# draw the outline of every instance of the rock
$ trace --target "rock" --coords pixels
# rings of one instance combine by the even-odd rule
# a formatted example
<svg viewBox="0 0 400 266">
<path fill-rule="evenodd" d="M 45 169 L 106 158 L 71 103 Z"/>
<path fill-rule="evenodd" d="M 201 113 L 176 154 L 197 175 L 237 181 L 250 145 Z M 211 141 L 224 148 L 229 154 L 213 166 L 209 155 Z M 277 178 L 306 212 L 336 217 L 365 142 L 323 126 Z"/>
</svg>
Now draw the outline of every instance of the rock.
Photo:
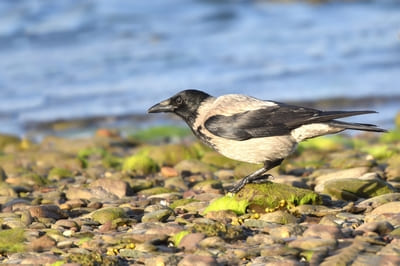
<svg viewBox="0 0 400 266">
<path fill-rule="evenodd" d="M 158 164 L 151 158 L 145 155 L 141 154 L 136 154 L 125 159 L 122 167 L 124 171 L 128 171 L 133 173 L 136 175 L 145 175 L 156 172 L 160 169 L 159 168 Z"/>
<path fill-rule="evenodd" d="M 290 214 L 285 211 L 277 210 L 279 211 L 276 211 L 269 213 L 262 214 L 260 217 L 260 220 L 272 223 L 285 224 L 292 223 L 296 223 L 297 219 L 296 217 L 291 214 Z"/>
<path fill-rule="evenodd" d="M 353 168 L 342 170 L 336 171 L 322 175 L 318 176 L 316 179 L 316 183 L 319 184 L 332 180 L 346 179 L 349 178 L 357 178 L 363 175 L 369 171 L 369 167 L 355 167 L 357 168 Z"/>
<path fill-rule="evenodd" d="M 53 240 L 53 239 L 46 235 L 32 241 L 30 244 L 30 248 L 35 252 L 42 252 L 48 250 L 49 250 L 56 245 L 56 241 Z"/>
<path fill-rule="evenodd" d="M 392 226 L 396 227 L 400 226 L 400 213 L 383 213 L 379 214 L 369 214 L 365 217 L 365 221 L 366 223 L 375 222 L 387 222 L 391 224 Z"/>
<path fill-rule="evenodd" d="M 148 196 L 160 194 L 170 193 L 175 192 L 170 189 L 163 187 L 152 187 L 154 188 L 145 189 L 138 192 L 137 194 L 141 196 Z"/>
<path fill-rule="evenodd" d="M 113 194 L 121 198 L 132 195 L 133 193 L 128 183 L 122 180 L 117 180 L 106 178 L 102 178 L 94 181 L 90 184 L 90 188 L 100 187 L 107 191 L 108 192 Z"/>
<path fill-rule="evenodd" d="M 313 205 L 306 204 L 298 206 L 297 206 L 291 209 L 291 212 L 306 215 L 311 215 L 319 217 L 321 217 L 332 214 L 333 215 L 338 213 L 342 210 L 341 209 L 337 209 L 331 208 L 321 205 Z"/>
<path fill-rule="evenodd" d="M 270 245 L 274 244 L 274 239 L 269 235 L 261 233 L 250 236 L 246 239 L 246 243 L 250 245 Z"/>
<path fill-rule="evenodd" d="M 166 165 L 171 166 L 176 165 L 180 162 L 184 160 L 191 159 L 198 159 L 199 157 L 197 150 L 185 145 L 175 144 L 169 144 L 171 145 L 154 146 L 148 147 L 144 147 L 139 153 L 146 154 L 151 158 L 159 165 Z M 175 166 L 175 169 L 179 170 Z"/>
<path fill-rule="evenodd" d="M 184 181 L 182 177 L 173 177 L 166 179 L 164 182 L 164 187 L 175 191 L 183 191 L 181 192 L 188 190 L 188 187 Z"/>
<path fill-rule="evenodd" d="M 178 264 L 178 266 L 190 266 L 194 265 L 199 266 L 214 266 L 218 265 L 217 261 L 212 257 L 211 256 L 207 256 L 195 255 L 190 254 L 185 256 L 184 257 Z"/>
<path fill-rule="evenodd" d="M 385 170 L 385 171 L 387 178 L 388 181 L 400 181 L 400 154 L 392 156 L 387 160 L 388 165 Z"/>
<path fill-rule="evenodd" d="M 400 201 L 395 201 L 393 202 L 389 202 L 379 206 L 372 211 L 371 214 L 373 215 L 377 215 L 387 213 L 398 213 L 400 209 Z"/>
<path fill-rule="evenodd" d="M 175 169 L 181 174 L 185 174 L 190 173 L 190 174 L 203 173 L 212 173 L 215 169 L 211 166 L 207 164 L 196 159 L 187 159 L 189 160 L 184 160 L 175 165 Z"/>
<path fill-rule="evenodd" d="M 343 237 L 341 232 L 339 228 L 337 226 L 333 226 L 318 224 L 312 224 L 304 231 L 303 236 L 304 237 L 315 237 L 325 239 L 338 239 Z"/>
<path fill-rule="evenodd" d="M 223 249 L 226 244 L 226 243 L 221 237 L 215 236 L 211 236 L 213 237 L 207 237 L 201 240 L 198 244 L 199 247 L 206 248 L 212 248 Z"/>
<path fill-rule="evenodd" d="M 234 220 L 237 219 L 237 214 L 236 216 L 235 212 L 228 210 L 224 211 L 215 211 L 207 212 L 206 216 L 205 217 L 213 220 L 218 221 L 225 223 L 230 223 Z"/>
<path fill-rule="evenodd" d="M 142 222 L 165 222 L 172 214 L 173 216 L 173 212 L 171 209 L 167 208 L 158 210 L 148 213 L 144 214 L 144 215 L 142 218 Z"/>
<path fill-rule="evenodd" d="M 334 239 L 324 239 L 312 237 L 301 237 L 289 243 L 288 246 L 291 248 L 296 248 L 304 250 L 312 250 L 320 248 L 332 248 L 336 247 L 337 243 L 338 242 Z"/>
<path fill-rule="evenodd" d="M 218 180 L 210 179 L 208 180 L 202 181 L 194 185 L 192 189 L 196 191 L 201 191 L 215 193 L 222 191 L 222 182 Z"/>
<path fill-rule="evenodd" d="M 390 233 L 394 228 L 391 224 L 386 221 L 382 221 L 384 222 L 373 222 L 365 223 L 360 226 L 356 228 L 355 233 L 360 233 L 375 232 L 379 234 L 380 235 L 385 235 Z"/>
<path fill-rule="evenodd" d="M 162 167 L 161 168 L 161 175 L 164 177 L 168 178 L 173 177 L 177 177 L 179 174 L 177 170 L 175 168 L 171 167 L 164 166 Z"/>
<path fill-rule="evenodd" d="M 331 196 L 336 199 L 351 200 L 356 200 L 360 198 L 369 198 L 380 195 L 394 192 L 394 189 L 388 184 L 382 180 L 375 180 L 377 179 L 369 180 L 364 180 L 353 178 L 342 178 L 344 179 L 332 180 L 325 182 L 323 187 L 316 188 L 314 189 L 320 193 L 319 189 L 324 189 L 320 192 L 326 194 Z"/>
<path fill-rule="evenodd" d="M 43 218 L 51 218 L 57 220 L 62 219 L 67 217 L 67 215 L 56 205 L 42 205 L 38 206 L 33 206 L 29 208 L 29 211 L 32 217 Z"/>
<path fill-rule="evenodd" d="M 275 244 L 267 245 L 269 244 L 261 246 L 261 248 L 260 255 L 263 256 L 269 257 L 276 256 L 297 256 L 299 253 L 300 252 L 296 249 L 287 247 L 287 246 L 280 244 Z"/>
<path fill-rule="evenodd" d="M 60 180 L 66 178 L 72 177 L 74 176 L 72 172 L 73 171 L 67 170 L 69 169 L 55 167 L 53 168 L 52 168 L 48 174 L 48 179 L 51 180 Z"/>
<path fill-rule="evenodd" d="M 365 208 L 374 209 L 381 205 L 385 204 L 386 203 L 396 201 L 400 201 L 400 193 L 387 193 L 389 194 L 385 194 L 378 196 L 376 196 L 372 198 L 364 200 L 357 204 L 357 207 L 361 208 Z"/>
<path fill-rule="evenodd" d="M 198 249 L 198 246 L 199 242 L 205 238 L 205 235 L 201 233 L 190 233 L 183 236 L 183 237 L 179 243 L 178 247 L 183 249 L 186 251 L 190 251 L 192 252 Z"/>
<path fill-rule="evenodd" d="M 24 229 L 20 228 L 16 228 L 14 229 L 8 229 L 0 230 L 0 251 L 3 253 L 11 253 L 22 252 L 26 250 L 24 231 Z"/>
<path fill-rule="evenodd" d="M 111 222 L 119 218 L 127 218 L 127 216 L 125 212 L 122 208 L 116 207 L 106 207 L 99 209 L 91 213 L 90 216 L 93 220 L 100 223 L 100 224 L 104 224 L 107 222 Z"/>
</svg>

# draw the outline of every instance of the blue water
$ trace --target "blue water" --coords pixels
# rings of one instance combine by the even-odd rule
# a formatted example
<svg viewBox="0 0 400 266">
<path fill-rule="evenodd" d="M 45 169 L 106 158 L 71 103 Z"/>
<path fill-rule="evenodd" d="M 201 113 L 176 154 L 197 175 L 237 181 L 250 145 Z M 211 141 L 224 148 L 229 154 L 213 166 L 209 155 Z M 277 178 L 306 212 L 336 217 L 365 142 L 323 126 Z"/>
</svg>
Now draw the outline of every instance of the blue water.
<svg viewBox="0 0 400 266">
<path fill-rule="evenodd" d="M 280 4 L 267 1 L 191 0 L 154 0 L 150 1 L 132 0 L 1 0 L 0 8 L 0 132 L 24 134 L 25 125 L 36 122 L 115 115 L 144 114 L 148 107 L 182 89 L 195 88 L 217 95 L 228 93 L 246 93 L 260 98 L 284 101 L 314 100 L 335 97 L 400 96 L 400 1 L 387 1 L 333 2 L 317 5 L 302 3 Z M 374 106 L 381 114 L 368 119 L 377 121 L 391 119 L 400 108 L 399 102 Z"/>
</svg>

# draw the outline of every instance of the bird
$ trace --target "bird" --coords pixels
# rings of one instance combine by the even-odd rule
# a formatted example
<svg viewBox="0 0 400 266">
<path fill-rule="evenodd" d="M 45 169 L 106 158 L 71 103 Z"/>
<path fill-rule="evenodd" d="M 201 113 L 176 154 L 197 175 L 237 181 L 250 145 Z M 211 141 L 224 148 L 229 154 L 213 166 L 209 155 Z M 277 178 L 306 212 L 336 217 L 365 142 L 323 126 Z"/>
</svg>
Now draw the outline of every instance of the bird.
<svg viewBox="0 0 400 266">
<path fill-rule="evenodd" d="M 386 130 L 372 124 L 344 122 L 336 119 L 364 114 L 377 113 L 376 111 L 323 111 L 311 108 L 288 104 L 276 101 L 264 100 L 240 94 L 230 94 L 214 97 L 203 91 L 190 89 L 181 91 L 173 96 L 156 104 L 148 109 L 148 113 L 174 113 L 185 121 L 197 138 L 221 154 L 232 159 L 244 162 L 263 164 L 262 168 L 250 174 L 242 179 L 231 188 L 228 192 L 237 193 L 248 183 L 265 183 L 271 176 L 265 172 L 280 165 L 284 159 L 294 152 L 299 143 L 308 139 L 324 135 L 337 133 L 347 129 L 377 132 L 386 132 Z"/>
</svg>

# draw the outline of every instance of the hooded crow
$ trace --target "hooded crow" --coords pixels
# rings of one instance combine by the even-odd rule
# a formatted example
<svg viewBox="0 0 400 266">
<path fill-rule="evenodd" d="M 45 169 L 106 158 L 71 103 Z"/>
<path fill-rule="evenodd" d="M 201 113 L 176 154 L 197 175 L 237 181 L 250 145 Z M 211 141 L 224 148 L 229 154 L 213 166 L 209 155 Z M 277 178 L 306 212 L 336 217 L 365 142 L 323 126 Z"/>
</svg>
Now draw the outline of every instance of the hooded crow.
<svg viewBox="0 0 400 266">
<path fill-rule="evenodd" d="M 364 114 L 377 113 L 373 111 L 324 111 L 272 101 L 265 101 L 239 94 L 232 94 L 214 97 L 204 92 L 196 90 L 185 90 L 151 107 L 148 111 L 149 113 L 168 112 L 174 113 L 183 119 L 188 125 L 196 136 L 203 142 L 228 158 L 251 163 L 263 163 L 263 167 L 239 181 L 229 192 L 236 193 L 248 183 L 261 183 L 266 181 L 270 175 L 264 175 L 268 170 L 281 164 L 284 159 L 294 151 L 298 143 L 307 139 L 327 134 L 337 133 L 347 129 L 378 132 L 387 131 L 371 124 L 353 123 L 340 121 L 335 119 Z"/>
</svg>

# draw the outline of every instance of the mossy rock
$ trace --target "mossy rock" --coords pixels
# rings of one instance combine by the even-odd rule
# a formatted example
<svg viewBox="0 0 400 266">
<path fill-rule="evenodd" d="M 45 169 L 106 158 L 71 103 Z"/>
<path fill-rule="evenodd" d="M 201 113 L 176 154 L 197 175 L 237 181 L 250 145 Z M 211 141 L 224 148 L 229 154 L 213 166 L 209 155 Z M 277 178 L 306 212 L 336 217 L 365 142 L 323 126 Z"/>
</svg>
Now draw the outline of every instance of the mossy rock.
<svg viewBox="0 0 400 266">
<path fill-rule="evenodd" d="M 324 193 L 329 195 L 336 199 L 351 200 L 356 200 L 360 198 L 369 198 L 389 193 L 395 192 L 394 188 L 387 183 L 382 180 L 374 179 L 369 180 L 365 180 L 354 178 L 346 178 L 344 179 L 334 180 L 330 180 L 325 182 L 323 192 Z"/>
<path fill-rule="evenodd" d="M 240 215 L 245 213 L 248 208 L 258 211 L 264 211 L 267 209 L 273 209 L 279 207 L 284 201 L 287 206 L 294 206 L 306 204 L 320 204 L 322 201 L 321 197 L 316 193 L 310 190 L 298 188 L 282 184 L 268 182 L 263 184 L 248 184 L 237 193 L 233 195 L 227 195 L 214 201 L 206 208 L 205 213 L 212 211 L 231 210 Z"/>
<path fill-rule="evenodd" d="M 20 228 L 14 228 L 16 229 L 12 229 L 0 230 L 0 253 L 4 253 L 8 254 L 9 253 L 13 253 L 24 252 L 26 249 L 26 245 L 24 244 L 25 238 L 24 234 L 24 230 Z"/>
<path fill-rule="evenodd" d="M 123 170 L 126 171 L 132 172 L 137 175 L 145 175 L 157 172 L 159 170 L 159 166 L 158 165 L 153 159 L 146 155 L 142 154 L 136 154 L 125 159 L 123 163 Z"/>
<path fill-rule="evenodd" d="M 107 222 L 111 222 L 114 220 L 121 218 L 127 218 L 127 216 L 124 210 L 124 209 L 117 207 L 106 207 L 97 210 L 91 213 L 90 216 L 93 220 L 100 223 L 101 224 L 103 224 Z"/>
<path fill-rule="evenodd" d="M 63 168 L 61 168 L 55 167 L 51 169 L 48 175 L 48 179 L 53 180 L 60 180 L 65 178 L 72 177 L 73 175 L 73 174 L 70 170 Z"/>
<path fill-rule="evenodd" d="M 228 169 L 232 169 L 240 163 L 239 161 L 233 160 L 219 154 L 219 153 L 212 151 L 210 152 L 205 153 L 201 160 L 201 161 L 205 163 L 219 168 Z"/>
<path fill-rule="evenodd" d="M 209 237 L 215 236 L 219 236 L 224 239 L 229 241 L 232 240 L 237 240 L 242 239 L 246 237 L 244 233 L 242 228 L 239 226 L 233 226 L 229 224 L 225 224 L 221 222 L 217 221 L 213 221 L 211 220 L 208 222 L 203 222 L 195 223 L 191 228 L 192 232 L 198 233 L 202 233 Z"/>
<path fill-rule="evenodd" d="M 174 243 L 175 248 L 176 247 L 178 247 L 180 243 L 184 236 L 188 235 L 189 233 L 190 235 L 190 231 L 184 230 L 176 234 L 171 237 L 171 242 Z"/>
<path fill-rule="evenodd" d="M 145 189 L 138 192 L 138 195 L 141 195 L 148 196 L 161 194 L 175 192 L 172 190 L 167 188 L 161 187 L 152 187 L 154 188 Z"/>
<path fill-rule="evenodd" d="M 366 152 L 374 157 L 375 159 L 380 160 L 388 159 L 394 155 L 399 153 L 399 150 L 392 146 L 393 145 L 381 144 L 376 144 L 378 145 L 369 146 L 362 148 L 362 151 Z"/>
<path fill-rule="evenodd" d="M 76 263 L 80 265 L 120 265 L 121 262 L 117 256 L 105 256 L 99 253 L 95 252 L 90 252 L 92 253 L 73 253 L 67 254 L 67 261 L 69 262 Z"/>
<path fill-rule="evenodd" d="M 189 198 L 185 198 L 187 199 L 181 199 L 175 200 L 172 204 L 171 203 L 169 207 L 172 209 L 174 209 L 178 207 L 183 206 L 192 202 L 198 202 L 200 201 L 195 199 Z"/>
<path fill-rule="evenodd" d="M 194 149 L 189 146 L 177 144 L 168 144 L 170 145 L 154 146 L 146 146 L 142 148 L 139 152 L 139 154 L 146 155 L 151 158 L 159 165 L 166 165 L 173 166 L 183 160 L 190 159 L 198 159 L 199 157 L 198 151 Z"/>
</svg>

